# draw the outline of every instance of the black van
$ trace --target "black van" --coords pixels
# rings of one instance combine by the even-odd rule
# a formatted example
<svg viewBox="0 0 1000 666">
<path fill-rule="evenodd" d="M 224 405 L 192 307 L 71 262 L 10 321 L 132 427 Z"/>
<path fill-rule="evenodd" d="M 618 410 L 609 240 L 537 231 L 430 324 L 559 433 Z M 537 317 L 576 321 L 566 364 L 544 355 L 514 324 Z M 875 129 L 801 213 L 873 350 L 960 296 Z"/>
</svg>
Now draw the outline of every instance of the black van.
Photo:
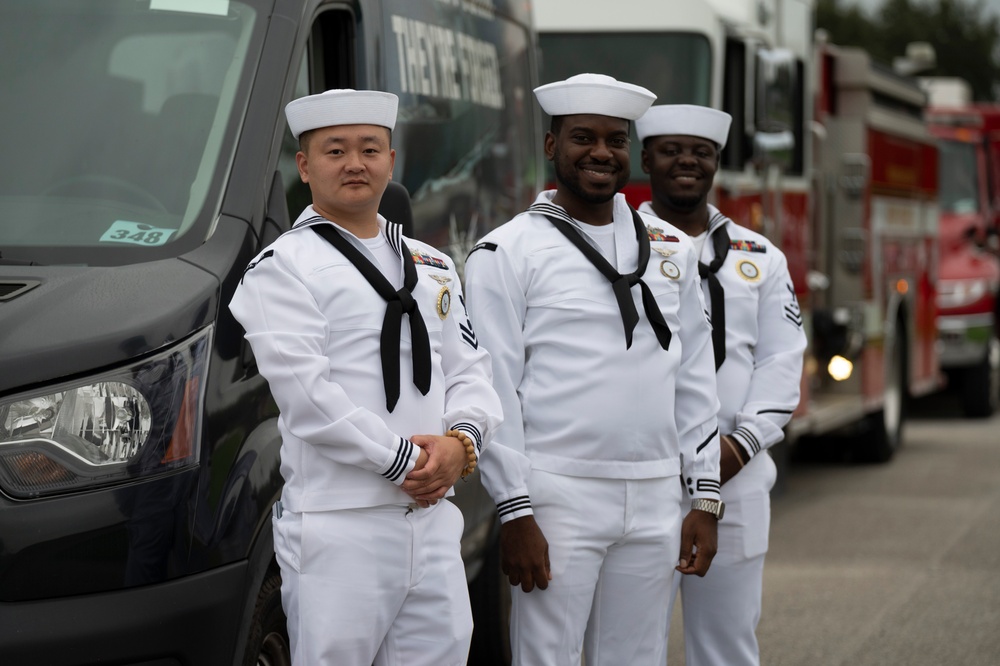
<svg viewBox="0 0 1000 666">
<path fill-rule="evenodd" d="M 463 258 L 472 241 L 528 206 L 541 183 L 539 118 L 531 102 L 536 48 L 529 1 L 513 0 L 7 0 L 0 5 L 0 409 L 0 664 L 284 664 L 289 660 L 268 516 L 281 488 L 276 407 L 227 305 L 249 259 L 288 227 L 308 201 L 308 190 L 298 180 L 282 107 L 292 98 L 332 88 L 380 88 L 400 95 L 395 176 L 412 198 L 413 234 Z M 504 587 L 488 558 L 496 532 L 495 510 L 477 482 L 461 485 L 456 500 L 467 518 L 463 551 L 474 596 L 478 650 L 501 634 Z M 409 213 L 405 193 L 393 218 Z"/>
</svg>

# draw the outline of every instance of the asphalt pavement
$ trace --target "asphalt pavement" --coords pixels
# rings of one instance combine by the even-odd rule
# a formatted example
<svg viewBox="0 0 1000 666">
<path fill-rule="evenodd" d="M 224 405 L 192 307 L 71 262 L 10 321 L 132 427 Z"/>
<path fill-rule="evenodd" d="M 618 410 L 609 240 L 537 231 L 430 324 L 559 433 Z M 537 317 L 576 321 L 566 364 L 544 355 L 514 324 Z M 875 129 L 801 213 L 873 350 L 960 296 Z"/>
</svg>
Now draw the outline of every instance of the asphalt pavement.
<svg viewBox="0 0 1000 666">
<path fill-rule="evenodd" d="M 905 433 L 905 445 L 889 463 L 873 465 L 853 462 L 836 441 L 797 452 L 786 471 L 780 495 L 773 499 L 770 548 L 765 567 L 763 614 L 758 630 L 763 666 L 995 666 L 1000 665 L 1000 414 L 986 420 L 961 419 L 953 396 L 939 394 L 914 402 Z M 668 665 L 679 666 L 684 663 L 678 611 L 672 628 Z"/>
</svg>

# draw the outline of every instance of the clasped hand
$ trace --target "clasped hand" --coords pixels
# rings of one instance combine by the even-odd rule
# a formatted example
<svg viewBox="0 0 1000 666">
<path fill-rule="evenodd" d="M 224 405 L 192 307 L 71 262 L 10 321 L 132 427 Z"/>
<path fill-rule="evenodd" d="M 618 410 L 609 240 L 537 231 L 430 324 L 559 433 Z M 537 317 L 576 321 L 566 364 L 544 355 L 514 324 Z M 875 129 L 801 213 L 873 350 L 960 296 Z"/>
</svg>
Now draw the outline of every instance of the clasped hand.
<svg viewBox="0 0 1000 666">
<path fill-rule="evenodd" d="M 419 447 L 420 451 L 415 468 L 408 474 L 401 488 L 414 499 L 420 507 L 426 508 L 444 497 L 447 492 L 457 481 L 468 462 L 466 449 L 463 443 L 456 438 L 439 435 L 415 435 L 410 438 L 411 442 Z"/>
</svg>

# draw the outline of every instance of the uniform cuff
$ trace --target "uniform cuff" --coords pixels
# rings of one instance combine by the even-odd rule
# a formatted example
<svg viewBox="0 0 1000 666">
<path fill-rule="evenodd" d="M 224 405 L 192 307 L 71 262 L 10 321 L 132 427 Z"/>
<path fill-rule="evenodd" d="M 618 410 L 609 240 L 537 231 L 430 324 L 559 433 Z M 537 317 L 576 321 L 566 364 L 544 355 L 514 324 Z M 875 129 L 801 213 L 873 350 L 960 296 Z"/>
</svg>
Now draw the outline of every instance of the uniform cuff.
<svg viewBox="0 0 1000 666">
<path fill-rule="evenodd" d="M 462 432 L 469 436 L 474 444 L 477 457 L 481 454 L 482 446 L 482 437 L 480 429 L 476 425 L 469 422 L 460 422 L 453 425 L 449 430 L 453 430 Z"/>
<path fill-rule="evenodd" d="M 531 506 L 529 497 L 526 492 L 525 494 L 517 495 L 497 503 L 497 508 L 499 517 L 502 524 L 514 519 L 526 516 L 533 515 L 533 510 Z"/>
<path fill-rule="evenodd" d="M 753 429 L 745 425 L 740 425 L 729 435 L 746 453 L 745 463 L 747 462 L 762 450 L 761 442 L 762 440 L 759 434 Z"/>
<path fill-rule="evenodd" d="M 408 473 L 415 468 L 419 453 L 418 447 L 408 440 L 400 437 L 398 443 L 388 462 L 377 472 L 385 478 L 398 486 L 404 482 Z"/>
<path fill-rule="evenodd" d="M 703 499 L 720 500 L 721 496 L 721 485 L 718 478 L 702 478 L 689 476 L 685 478 L 685 493 L 689 499 Z"/>
</svg>

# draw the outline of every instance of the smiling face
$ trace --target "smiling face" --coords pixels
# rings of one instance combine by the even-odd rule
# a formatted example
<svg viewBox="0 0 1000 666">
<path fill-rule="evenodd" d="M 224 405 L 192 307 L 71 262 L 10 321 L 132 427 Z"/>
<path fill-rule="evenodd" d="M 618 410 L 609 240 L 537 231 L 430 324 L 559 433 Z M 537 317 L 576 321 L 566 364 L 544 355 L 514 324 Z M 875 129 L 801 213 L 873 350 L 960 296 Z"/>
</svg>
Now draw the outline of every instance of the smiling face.
<svg viewBox="0 0 1000 666">
<path fill-rule="evenodd" d="M 572 210 L 609 202 L 624 186 L 630 177 L 629 144 L 629 122 L 625 119 L 590 114 L 564 116 L 556 127 L 557 133 L 548 132 L 545 139 L 545 150 L 547 158 L 554 163 L 559 198 L 562 205 L 572 216 L 583 219 Z"/>
<path fill-rule="evenodd" d="M 392 175 L 395 153 L 390 147 L 390 131 L 384 127 L 372 125 L 341 125 L 313 130 L 303 143 L 303 150 L 297 153 L 296 159 L 301 179 L 310 186 L 314 206 L 318 212 L 339 223 L 350 223 L 357 220 L 369 220 L 374 222 L 380 200 Z"/>
<path fill-rule="evenodd" d="M 642 153 L 642 169 L 649 175 L 653 199 L 671 211 L 686 213 L 707 205 L 707 198 L 719 165 L 719 152 L 715 143 L 703 138 L 684 135 L 664 135 L 647 138 Z"/>
</svg>

